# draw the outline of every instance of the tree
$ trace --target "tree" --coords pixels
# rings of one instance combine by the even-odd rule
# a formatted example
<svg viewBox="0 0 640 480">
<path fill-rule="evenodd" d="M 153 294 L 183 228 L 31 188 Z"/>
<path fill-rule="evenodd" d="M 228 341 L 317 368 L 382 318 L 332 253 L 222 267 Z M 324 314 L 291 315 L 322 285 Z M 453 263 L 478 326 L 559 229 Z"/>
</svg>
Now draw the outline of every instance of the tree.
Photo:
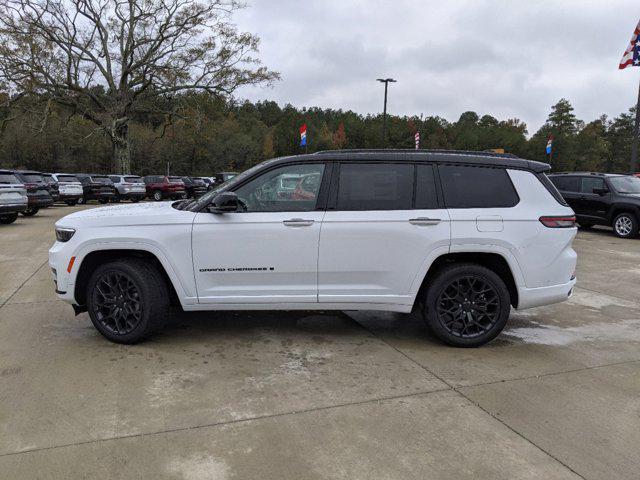
<svg viewBox="0 0 640 480">
<path fill-rule="evenodd" d="M 45 0 L 0 0 L 0 84 L 9 89 L 13 102 L 39 101 L 44 116 L 49 116 L 52 103 L 63 107 L 69 116 L 80 116 L 109 138 L 117 166 L 124 174 L 131 171 L 131 156 L 129 128 L 132 118 L 158 114 L 168 123 L 177 113 L 171 96 L 187 91 L 202 91 L 227 97 L 240 86 L 275 81 L 279 75 L 265 68 L 254 55 L 258 49 L 259 39 L 252 34 L 239 32 L 231 22 L 231 15 L 242 5 L 236 0 L 79 0 L 67 1 Z"/>
</svg>

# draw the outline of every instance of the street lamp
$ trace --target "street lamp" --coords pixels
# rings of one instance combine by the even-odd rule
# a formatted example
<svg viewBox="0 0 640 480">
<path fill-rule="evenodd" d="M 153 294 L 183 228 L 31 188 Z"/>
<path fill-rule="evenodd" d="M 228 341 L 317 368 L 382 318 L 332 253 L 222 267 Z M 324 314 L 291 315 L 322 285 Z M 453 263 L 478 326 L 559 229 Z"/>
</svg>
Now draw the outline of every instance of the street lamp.
<svg viewBox="0 0 640 480">
<path fill-rule="evenodd" d="M 386 128 L 387 102 L 388 84 L 398 82 L 392 78 L 381 79 L 383 78 L 378 78 L 377 81 L 385 84 L 384 97 L 383 125 L 382 136 L 382 140 L 383 146 L 386 145 Z"/>
</svg>

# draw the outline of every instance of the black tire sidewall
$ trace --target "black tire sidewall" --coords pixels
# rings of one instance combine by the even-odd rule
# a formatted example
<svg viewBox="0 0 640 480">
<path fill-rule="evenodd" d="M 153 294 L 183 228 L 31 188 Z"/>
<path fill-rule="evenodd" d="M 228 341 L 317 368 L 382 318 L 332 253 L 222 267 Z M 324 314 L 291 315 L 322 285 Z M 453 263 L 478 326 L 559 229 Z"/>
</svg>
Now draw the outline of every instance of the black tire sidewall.
<svg viewBox="0 0 640 480">
<path fill-rule="evenodd" d="M 17 220 L 18 216 L 18 213 L 13 213 L 11 214 L 6 214 L 0 215 L 0 224 L 9 224 L 13 223 Z"/>
<path fill-rule="evenodd" d="M 92 322 L 96 329 L 106 338 L 114 343 L 131 344 L 138 343 L 146 338 L 158 328 L 162 326 L 169 306 L 167 290 L 164 280 L 156 268 L 144 260 L 134 259 L 123 259 L 100 266 L 92 274 L 87 285 L 87 309 Z M 138 290 L 140 297 L 142 315 L 139 323 L 133 331 L 122 335 L 115 334 L 104 327 L 97 318 L 96 310 L 93 304 L 93 293 L 96 285 L 102 277 L 111 272 L 115 272 L 126 275 L 134 284 Z"/>
<path fill-rule="evenodd" d="M 620 238 L 633 238 L 637 236 L 640 228 L 639 223 L 637 216 L 632 213 L 628 212 L 624 212 L 619 214 L 614 218 L 613 225 L 613 230 L 615 235 Z M 616 223 L 620 217 L 624 217 L 622 216 L 626 216 L 630 218 L 632 223 L 632 229 L 629 235 L 620 235 L 617 231 L 615 227 Z"/>
<path fill-rule="evenodd" d="M 33 216 L 37 214 L 39 210 L 39 208 L 32 207 L 20 213 L 24 216 L 28 217 Z"/>
<path fill-rule="evenodd" d="M 425 306 L 426 310 L 425 317 L 429 328 L 439 339 L 450 345 L 458 347 L 476 347 L 486 344 L 498 336 L 507 323 L 510 313 L 510 298 L 508 290 L 505 284 L 497 274 L 488 268 L 474 264 L 460 264 L 447 267 L 440 271 L 431 282 L 426 293 Z M 500 311 L 498 320 L 491 330 L 478 337 L 470 338 L 461 338 L 454 335 L 445 328 L 437 314 L 437 301 L 442 291 L 456 278 L 468 275 L 475 275 L 480 277 L 492 286 L 498 294 L 500 301 Z"/>
</svg>

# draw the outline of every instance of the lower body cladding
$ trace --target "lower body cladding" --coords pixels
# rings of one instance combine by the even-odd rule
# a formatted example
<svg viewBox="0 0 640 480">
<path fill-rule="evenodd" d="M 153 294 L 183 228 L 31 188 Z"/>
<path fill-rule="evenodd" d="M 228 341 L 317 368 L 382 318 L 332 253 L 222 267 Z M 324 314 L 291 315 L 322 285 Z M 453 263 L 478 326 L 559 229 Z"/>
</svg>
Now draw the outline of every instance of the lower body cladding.
<svg viewBox="0 0 640 480">
<path fill-rule="evenodd" d="M 13 203 L 0 203 L 0 215 L 17 213 L 25 211 L 28 207 L 26 200 L 25 202 Z"/>
</svg>

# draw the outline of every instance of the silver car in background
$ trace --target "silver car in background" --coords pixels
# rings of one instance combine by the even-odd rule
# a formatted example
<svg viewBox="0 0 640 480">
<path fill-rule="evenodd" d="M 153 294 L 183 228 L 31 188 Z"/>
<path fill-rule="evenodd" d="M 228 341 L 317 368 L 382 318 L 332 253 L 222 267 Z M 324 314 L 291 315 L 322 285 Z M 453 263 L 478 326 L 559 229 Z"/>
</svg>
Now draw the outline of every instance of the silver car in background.
<svg viewBox="0 0 640 480">
<path fill-rule="evenodd" d="M 109 175 L 109 179 L 113 182 L 116 189 L 116 196 L 114 200 L 115 202 L 119 202 L 122 200 L 129 200 L 135 203 L 145 198 L 146 194 L 146 186 L 142 178 L 142 177 L 134 175 Z"/>
<path fill-rule="evenodd" d="M 27 192 L 25 187 L 11 171 L 5 170 L 0 170 L 0 224 L 9 224 L 14 222 L 17 218 L 19 213 L 25 211 L 28 206 Z"/>
<path fill-rule="evenodd" d="M 74 174 L 56 173 L 51 176 L 58 184 L 58 190 L 59 200 L 70 206 L 76 205 L 83 196 L 83 189 L 81 183 Z"/>
</svg>

